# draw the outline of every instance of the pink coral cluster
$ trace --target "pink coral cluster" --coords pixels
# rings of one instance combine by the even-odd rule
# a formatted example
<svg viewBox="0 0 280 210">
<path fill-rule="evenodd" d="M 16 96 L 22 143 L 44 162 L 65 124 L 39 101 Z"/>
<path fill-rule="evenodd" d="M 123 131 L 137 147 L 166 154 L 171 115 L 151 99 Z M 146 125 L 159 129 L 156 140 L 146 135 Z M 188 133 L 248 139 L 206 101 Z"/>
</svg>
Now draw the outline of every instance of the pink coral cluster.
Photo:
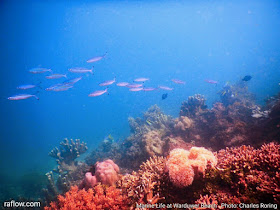
<svg viewBox="0 0 280 210">
<path fill-rule="evenodd" d="M 170 179 L 174 185 L 181 188 L 191 185 L 194 179 L 195 174 L 199 173 L 203 173 L 208 165 L 212 166 L 216 166 L 217 162 L 216 158 L 212 152 L 202 147 L 192 147 L 189 151 L 182 149 L 178 148 L 171 151 L 168 159 L 166 165 Z"/>
<path fill-rule="evenodd" d="M 95 173 L 93 176 L 92 172 L 87 172 L 83 181 L 80 186 L 80 188 L 90 188 L 95 186 L 99 182 L 100 182 L 105 185 L 114 186 L 116 182 L 118 179 L 119 167 L 111 160 L 109 159 L 102 162 L 97 162 L 95 165 Z"/>
</svg>

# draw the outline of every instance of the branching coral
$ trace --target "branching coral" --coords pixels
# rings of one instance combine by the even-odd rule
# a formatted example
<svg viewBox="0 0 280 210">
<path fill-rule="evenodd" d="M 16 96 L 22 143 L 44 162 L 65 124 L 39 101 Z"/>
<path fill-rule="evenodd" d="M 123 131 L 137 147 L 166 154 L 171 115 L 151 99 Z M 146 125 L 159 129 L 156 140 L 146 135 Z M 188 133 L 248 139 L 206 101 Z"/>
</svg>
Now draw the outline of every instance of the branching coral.
<svg viewBox="0 0 280 210">
<path fill-rule="evenodd" d="M 198 210 L 206 210 L 206 209 L 208 210 L 223 209 L 218 206 L 218 202 L 216 196 L 214 195 L 209 195 L 211 196 L 206 195 L 204 196 L 200 195 L 200 199 L 199 199 L 194 203 L 199 204 L 199 207 L 195 209 Z"/>
<path fill-rule="evenodd" d="M 182 149 L 175 149 L 171 151 L 168 159 L 166 164 L 169 175 L 170 180 L 172 181 L 174 185 L 180 188 L 182 188 L 191 185 L 193 182 L 195 173 L 204 173 L 205 169 L 209 163 L 212 167 L 216 165 L 216 159 L 214 155 L 211 151 L 207 150 L 204 148 L 192 147 L 189 151 Z"/>
<path fill-rule="evenodd" d="M 61 143 L 60 141 L 60 146 L 59 150 L 56 146 L 49 154 L 49 156 L 56 158 L 58 164 L 62 163 L 62 162 L 69 165 L 70 164 L 78 157 L 82 154 L 86 152 L 88 148 L 87 149 L 86 143 L 82 142 L 81 143 L 79 139 L 76 139 L 75 141 L 72 139 L 69 141 L 66 137 Z"/>
<path fill-rule="evenodd" d="M 69 190 L 71 186 L 75 185 L 79 183 L 88 167 L 85 163 L 74 160 L 82 154 L 86 152 L 87 148 L 86 143 L 80 141 L 79 139 L 73 140 L 64 139 L 60 144 L 60 148 L 55 147 L 48 155 L 56 159 L 58 164 L 57 168 L 50 172 L 46 173 L 48 180 L 48 184 L 46 189 L 43 189 L 43 194 L 44 192 L 46 202 L 50 203 L 50 201 L 55 199 L 58 193 L 63 193 Z"/>
<path fill-rule="evenodd" d="M 71 187 L 70 191 L 65 194 L 65 196 L 59 195 L 57 202 L 52 202 L 49 207 L 45 207 L 45 210 L 68 209 L 77 209 L 90 210 L 94 209 L 99 210 L 106 210 L 117 209 L 115 210 L 124 209 L 128 209 L 126 198 L 127 197 L 122 194 L 121 190 L 115 188 L 111 186 L 107 188 L 100 185 L 97 185 L 96 187 L 88 189 L 87 191 L 83 189 L 79 190 L 77 186 Z"/>
<path fill-rule="evenodd" d="M 140 166 L 140 170 L 131 174 L 127 174 L 123 176 L 117 184 L 117 186 L 121 188 L 128 196 L 130 200 L 130 204 L 133 205 L 136 203 L 151 204 L 157 203 L 158 201 L 162 199 L 161 192 L 162 194 L 161 188 L 164 178 L 164 174 L 165 158 L 161 157 L 154 156 Z"/>
<path fill-rule="evenodd" d="M 94 186 L 98 184 L 98 182 L 99 182 L 105 185 L 114 186 L 116 182 L 118 179 L 119 167 L 111 160 L 109 159 L 102 162 L 97 162 L 95 165 L 94 169 L 94 173 L 92 172 L 87 172 L 83 181 L 80 186 L 80 188 L 85 188 L 87 189 Z"/>
<path fill-rule="evenodd" d="M 220 175 L 221 179 L 224 183 L 224 185 L 231 189 L 231 192 L 238 197 L 242 198 L 242 202 L 254 201 L 255 202 L 272 202 L 280 204 L 280 182 L 279 178 L 280 158 L 280 144 L 271 143 L 269 144 L 265 144 L 259 149 L 255 149 L 249 146 L 241 146 L 241 147 L 222 150 L 218 153 L 218 167 L 220 170 Z"/>
</svg>

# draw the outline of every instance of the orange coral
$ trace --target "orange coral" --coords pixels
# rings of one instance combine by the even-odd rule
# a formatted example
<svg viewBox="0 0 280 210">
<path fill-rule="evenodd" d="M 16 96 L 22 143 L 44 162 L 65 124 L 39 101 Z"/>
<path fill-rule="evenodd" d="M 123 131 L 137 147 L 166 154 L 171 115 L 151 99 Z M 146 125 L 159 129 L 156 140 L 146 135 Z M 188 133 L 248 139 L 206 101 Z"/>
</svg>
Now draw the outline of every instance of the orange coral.
<svg viewBox="0 0 280 210">
<path fill-rule="evenodd" d="M 204 173 L 205 170 L 208 164 L 212 166 L 216 166 L 217 164 L 217 160 L 215 156 L 214 156 L 212 152 L 202 147 L 192 147 L 189 152 L 189 153 L 188 157 L 191 162 L 192 167 L 196 167 L 200 173 Z"/>
<path fill-rule="evenodd" d="M 180 187 L 185 187 L 191 185 L 194 179 L 194 176 L 196 172 L 204 173 L 205 169 L 206 169 L 207 165 L 214 166 L 217 164 L 216 158 L 212 152 L 202 147 L 192 147 L 189 151 L 182 149 L 175 149 L 171 151 L 166 165 L 168 170 L 169 176 L 170 179 L 175 186 Z"/>
<path fill-rule="evenodd" d="M 50 202 L 50 207 L 45 207 L 45 210 L 54 210 L 58 209 L 67 210 L 71 209 L 90 210 L 94 209 L 99 210 L 124 209 L 128 209 L 126 198 L 121 192 L 122 191 L 112 186 L 108 188 L 105 188 L 100 185 L 98 185 L 93 188 L 91 188 L 87 191 L 83 189 L 79 190 L 77 186 L 73 186 L 64 196 L 60 195 L 58 197 L 58 202 Z"/>
</svg>

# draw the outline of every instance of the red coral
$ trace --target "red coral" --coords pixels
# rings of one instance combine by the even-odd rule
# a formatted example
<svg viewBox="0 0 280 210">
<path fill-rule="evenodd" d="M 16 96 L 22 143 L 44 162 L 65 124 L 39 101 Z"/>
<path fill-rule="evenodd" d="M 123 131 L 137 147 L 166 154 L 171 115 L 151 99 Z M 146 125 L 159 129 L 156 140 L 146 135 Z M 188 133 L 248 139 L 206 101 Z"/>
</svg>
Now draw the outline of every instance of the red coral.
<svg viewBox="0 0 280 210">
<path fill-rule="evenodd" d="M 128 209 L 126 198 L 121 192 L 122 191 L 112 186 L 108 188 L 105 188 L 100 185 L 98 185 L 93 188 L 88 189 L 87 191 L 83 189 L 79 190 L 77 186 L 73 186 L 65 195 L 66 196 L 58 195 L 58 202 L 51 202 L 49 207 L 45 207 L 45 210 L 54 210 L 58 209 L 67 210 L 73 209 L 88 210 L 97 209 L 95 210 Z"/>
<path fill-rule="evenodd" d="M 265 144 L 259 149 L 254 149 L 253 147 L 244 145 L 240 147 L 223 150 L 219 151 L 218 156 L 219 161 L 217 166 L 222 170 L 220 170 L 222 179 L 226 181 L 231 188 L 231 191 L 235 193 L 238 197 L 242 197 L 243 201 L 249 201 L 253 199 L 257 202 L 265 202 L 267 203 L 272 202 L 280 204 L 280 176 L 279 172 L 280 164 L 280 144 L 271 143 L 269 144 Z"/>
<path fill-rule="evenodd" d="M 111 160 L 109 159 L 102 162 L 97 162 L 95 165 L 95 173 L 93 176 L 92 172 L 87 172 L 83 181 L 80 186 L 80 188 L 89 188 L 95 186 L 98 182 L 102 182 L 100 183 L 111 186 L 115 184 L 118 179 L 119 167 Z"/>
</svg>

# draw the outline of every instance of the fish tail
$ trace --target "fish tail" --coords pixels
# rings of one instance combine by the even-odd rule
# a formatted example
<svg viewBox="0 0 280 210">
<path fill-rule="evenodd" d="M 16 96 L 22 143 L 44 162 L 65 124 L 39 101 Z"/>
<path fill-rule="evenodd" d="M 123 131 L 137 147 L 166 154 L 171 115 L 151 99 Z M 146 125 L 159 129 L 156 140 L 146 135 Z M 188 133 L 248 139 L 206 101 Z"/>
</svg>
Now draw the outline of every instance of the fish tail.
<svg viewBox="0 0 280 210">
<path fill-rule="evenodd" d="M 35 95 L 32 96 L 34 97 L 38 100 L 40 99 Z"/>
<path fill-rule="evenodd" d="M 94 74 L 93 71 L 93 67 L 89 72 L 92 74 Z"/>
</svg>

